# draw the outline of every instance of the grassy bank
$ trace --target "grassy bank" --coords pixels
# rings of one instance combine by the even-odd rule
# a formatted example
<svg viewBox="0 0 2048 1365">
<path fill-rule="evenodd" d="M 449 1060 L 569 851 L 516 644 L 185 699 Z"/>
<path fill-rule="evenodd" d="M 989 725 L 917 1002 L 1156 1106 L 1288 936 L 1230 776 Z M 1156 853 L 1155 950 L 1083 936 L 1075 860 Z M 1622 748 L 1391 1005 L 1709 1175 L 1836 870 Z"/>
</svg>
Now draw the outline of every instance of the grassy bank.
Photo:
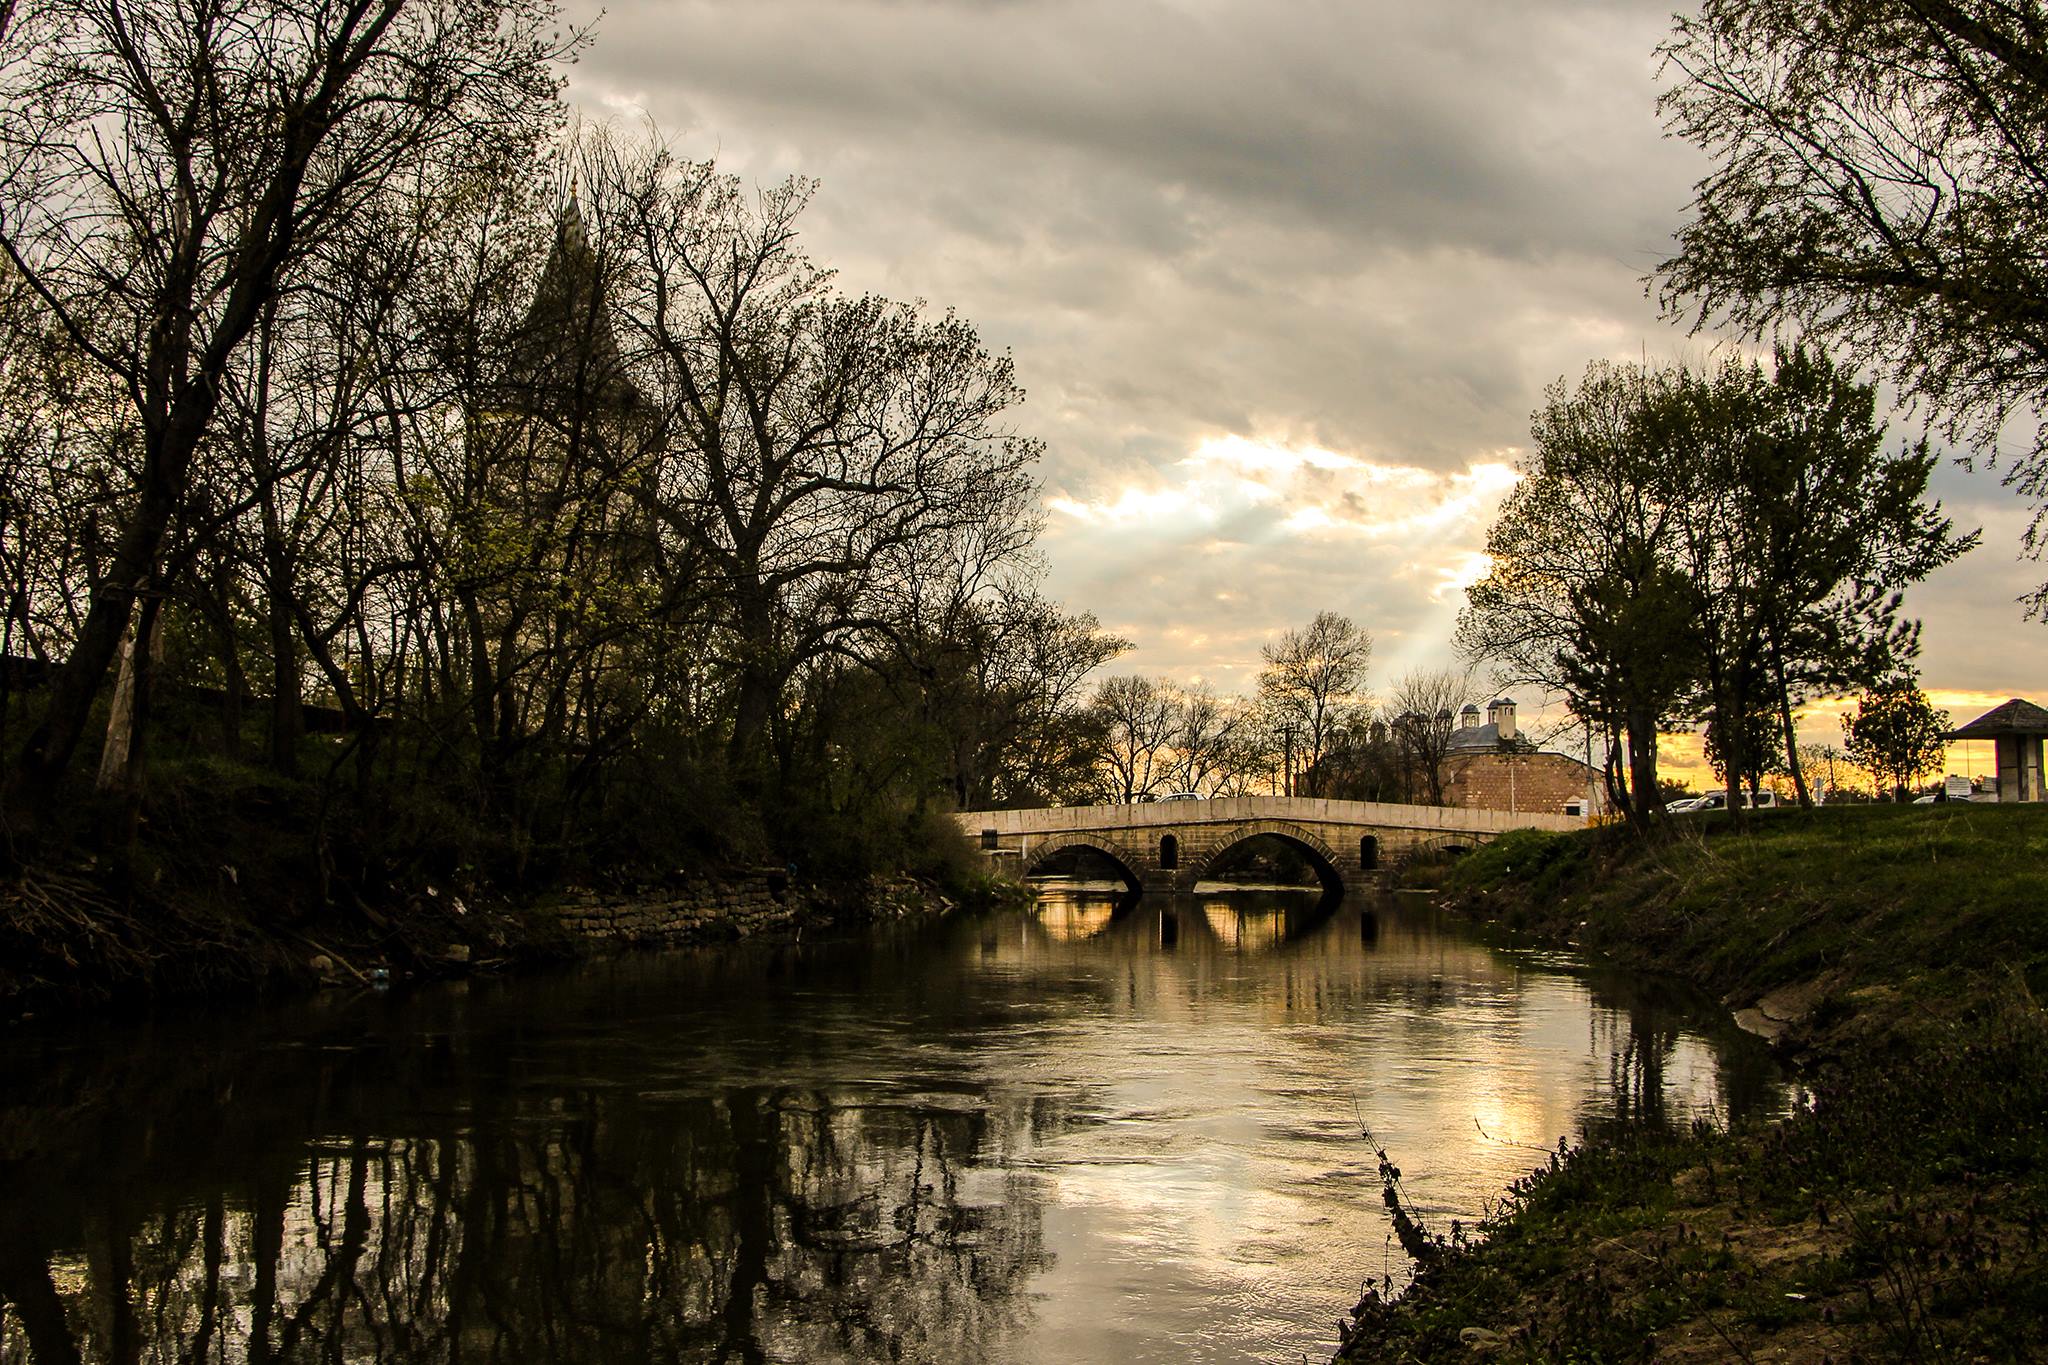
<svg viewBox="0 0 2048 1365">
<path fill-rule="evenodd" d="M 1450 906 L 1527 941 L 1576 947 L 1636 967 L 1679 974 L 1713 991 L 1798 1063 L 1806 1103 L 1782 1123 L 1732 1132 L 1614 1133 L 1553 1159 L 1510 1192 L 1477 1239 L 1418 1230 L 1407 1239 L 1420 1267 L 1414 1285 L 1391 1303 L 1375 1293 L 1360 1304 L 1343 1357 L 1354 1360 L 1752 1360 L 2022 1360 L 2048 1357 L 2048 1023 L 2037 1000 L 2048 980 L 2048 809 L 1957 805 L 1775 813 L 1739 832 L 1719 818 L 1644 844 L 1613 830 L 1563 836 L 1517 834 L 1471 856 L 1443 881 Z"/>
</svg>

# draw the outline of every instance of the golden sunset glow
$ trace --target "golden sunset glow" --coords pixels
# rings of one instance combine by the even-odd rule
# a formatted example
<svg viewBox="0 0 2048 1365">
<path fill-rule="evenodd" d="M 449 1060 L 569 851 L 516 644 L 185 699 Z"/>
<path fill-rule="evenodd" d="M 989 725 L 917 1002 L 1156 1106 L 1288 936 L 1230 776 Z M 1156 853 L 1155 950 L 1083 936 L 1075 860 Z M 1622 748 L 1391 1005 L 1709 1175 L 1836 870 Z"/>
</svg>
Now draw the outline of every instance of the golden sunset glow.
<svg viewBox="0 0 2048 1365">
<path fill-rule="evenodd" d="M 1658 757 L 1659 775 L 1698 790 L 1714 788 L 1718 781 L 1705 757 L 1703 736 L 1696 732 L 1678 732 L 1661 735 Z M 1855 697 L 1819 699 L 1795 711 L 1795 721 L 1801 744 L 1843 747 L 1842 720 L 1856 711 Z M 1930 704 L 1949 713 L 1949 728 L 1958 728 L 2009 699 L 2009 694 L 1965 689 L 1925 688 Z M 1975 778 L 1995 777 L 1995 756 L 1990 742 L 1979 740 L 1950 744 L 1944 773 Z M 1859 773 L 1855 779 L 1858 786 L 1867 785 L 1867 776 Z M 1777 784 L 1790 792 L 1789 780 Z"/>
</svg>

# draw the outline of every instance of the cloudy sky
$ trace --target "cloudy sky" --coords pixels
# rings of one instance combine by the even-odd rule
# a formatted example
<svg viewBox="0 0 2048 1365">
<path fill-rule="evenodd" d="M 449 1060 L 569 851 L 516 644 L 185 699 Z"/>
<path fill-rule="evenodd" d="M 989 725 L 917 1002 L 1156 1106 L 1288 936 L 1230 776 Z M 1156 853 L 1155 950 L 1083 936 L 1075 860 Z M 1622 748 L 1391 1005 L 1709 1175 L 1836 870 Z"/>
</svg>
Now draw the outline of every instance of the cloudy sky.
<svg viewBox="0 0 2048 1365">
<path fill-rule="evenodd" d="M 1704 162 L 1658 126 L 1653 48 L 1668 28 L 1669 0 L 1465 0 L 1437 5 L 1351 0 L 616 0 L 573 74 L 571 96 L 594 116 L 654 121 L 681 151 L 763 183 L 798 173 L 822 182 L 804 225 L 810 250 L 849 287 L 957 309 L 1014 358 L 1030 395 L 1017 424 L 1043 440 L 1048 591 L 1136 642 L 1116 668 L 1249 688 L 1263 643 L 1325 608 L 1348 613 L 1376 637 L 1375 685 L 1450 660 L 1449 631 L 1545 386 L 1596 359 L 1706 359 L 1716 342 L 1660 321 L 1641 279 L 1664 253 Z M 1962 523 L 1985 528 L 1986 545 L 1919 589 L 1908 606 L 1926 619 L 1926 685 L 1967 715 L 1975 699 L 2048 694 L 2048 626 L 2024 623 L 2013 600 L 2048 571 L 2016 557 L 2023 510 L 1990 476 L 1945 468 L 1937 490 Z"/>
</svg>

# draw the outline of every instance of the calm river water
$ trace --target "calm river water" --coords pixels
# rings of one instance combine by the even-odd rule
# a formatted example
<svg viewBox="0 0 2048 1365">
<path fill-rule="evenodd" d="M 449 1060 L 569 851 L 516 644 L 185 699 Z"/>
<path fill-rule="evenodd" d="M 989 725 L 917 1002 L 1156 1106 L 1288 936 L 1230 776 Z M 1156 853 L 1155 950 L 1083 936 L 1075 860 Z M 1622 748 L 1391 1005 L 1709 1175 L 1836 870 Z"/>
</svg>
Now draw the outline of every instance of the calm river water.
<svg viewBox="0 0 2048 1365">
<path fill-rule="evenodd" d="M 1482 946 L 1418 906 L 1317 911 L 1303 894 L 1247 891 L 1127 907 L 1080 886 L 1045 894 L 1038 911 L 913 928 L 860 940 L 631 957 L 551 975 L 98 1030 L 0 1035 L 0 1361 L 626 1361 L 1217 1362 L 1323 1360 L 1364 1279 L 1407 1272 L 1389 1234 L 1362 1117 L 1403 1165 L 1409 1192 L 1440 1220 L 1471 1216 L 1564 1136 L 1618 1117 L 1670 1122 L 1782 1102 L 1760 1050 L 1666 988 Z"/>
</svg>

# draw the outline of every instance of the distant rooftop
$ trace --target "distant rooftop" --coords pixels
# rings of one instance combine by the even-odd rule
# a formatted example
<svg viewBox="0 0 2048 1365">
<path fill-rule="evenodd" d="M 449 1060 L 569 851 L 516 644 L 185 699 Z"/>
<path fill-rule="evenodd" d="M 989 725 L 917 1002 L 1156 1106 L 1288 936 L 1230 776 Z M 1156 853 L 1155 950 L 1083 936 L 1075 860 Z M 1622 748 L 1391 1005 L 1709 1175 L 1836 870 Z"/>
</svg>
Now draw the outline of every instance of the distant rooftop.
<svg viewBox="0 0 2048 1365">
<path fill-rule="evenodd" d="M 2001 736 L 2030 735 L 2048 735 L 2048 710 L 2027 700 L 2011 699 L 1963 726 L 1948 733 L 1946 739 L 1994 738 Z"/>
<path fill-rule="evenodd" d="M 1471 750 L 1491 751 L 1498 749 L 1501 743 L 1500 726 L 1490 723 L 1482 725 L 1465 726 L 1451 732 L 1446 745 L 1446 751 L 1456 753 Z"/>
</svg>

